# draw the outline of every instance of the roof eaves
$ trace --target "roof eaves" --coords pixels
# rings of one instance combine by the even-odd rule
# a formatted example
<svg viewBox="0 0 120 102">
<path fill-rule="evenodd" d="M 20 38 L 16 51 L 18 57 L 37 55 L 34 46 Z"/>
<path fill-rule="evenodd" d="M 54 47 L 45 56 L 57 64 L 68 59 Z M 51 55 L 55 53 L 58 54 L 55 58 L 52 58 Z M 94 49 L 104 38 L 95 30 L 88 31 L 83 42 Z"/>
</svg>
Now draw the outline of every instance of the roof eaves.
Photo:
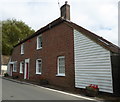
<svg viewBox="0 0 120 102">
<path fill-rule="evenodd" d="M 92 40 L 93 40 L 100 45 L 109 50 L 116 53 L 120 53 L 120 48 L 119 47 L 115 45 L 103 38 L 97 35 L 82 27 L 68 20 L 66 20 L 63 18 L 59 17 L 59 18 L 53 21 L 40 29 L 33 34 L 27 38 L 23 40 L 14 46 L 15 47 L 19 45 L 32 38 L 38 35 L 39 35 L 44 32 L 48 30 L 61 23 L 65 21 L 66 24 L 82 33 L 83 34 L 88 37 Z"/>
<path fill-rule="evenodd" d="M 94 41 L 108 50 L 112 51 L 110 52 L 120 53 L 120 48 L 119 47 L 115 45 L 103 38 L 97 35 L 82 27 L 72 22 L 68 22 L 66 21 L 69 26 L 77 30 L 83 34 L 88 37 L 92 40 Z"/>
<path fill-rule="evenodd" d="M 48 24 L 40 29 L 30 36 L 23 40 L 19 42 L 19 43 L 14 46 L 15 47 L 19 45 L 32 38 L 36 36 L 41 34 L 42 33 L 50 29 L 63 22 L 64 21 L 66 21 L 64 19 L 60 17 L 60 18 L 57 19 Z"/>
</svg>

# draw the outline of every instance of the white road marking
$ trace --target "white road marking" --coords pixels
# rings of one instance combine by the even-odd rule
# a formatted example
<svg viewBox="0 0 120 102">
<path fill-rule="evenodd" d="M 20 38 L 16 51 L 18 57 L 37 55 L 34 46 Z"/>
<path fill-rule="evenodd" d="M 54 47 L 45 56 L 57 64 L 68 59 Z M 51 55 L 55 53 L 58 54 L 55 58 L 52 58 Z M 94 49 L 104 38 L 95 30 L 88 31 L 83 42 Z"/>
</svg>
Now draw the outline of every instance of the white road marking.
<svg viewBox="0 0 120 102">
<path fill-rule="evenodd" d="M 48 90 L 60 93 L 67 95 L 74 96 L 75 97 L 84 99 L 94 101 L 96 101 L 99 102 L 95 99 L 86 97 L 74 94 L 61 91 L 60 91 L 53 89 L 47 88 L 40 86 L 36 85 L 34 86 L 38 87 Z"/>
<path fill-rule="evenodd" d="M 33 84 L 25 82 L 21 82 L 28 85 L 30 85 L 44 89 L 49 90 L 55 92 L 61 93 L 66 95 L 73 96 L 75 97 L 84 99 L 92 101 L 101 102 L 95 99 L 83 96 L 74 94 L 61 91 L 57 90 L 44 87 Z M 18 82 L 22 83 L 20 82 L 22 81 L 19 81 L 11 79 L 12 80 Z M 5 79 L 7 79 L 6 77 Z"/>
</svg>

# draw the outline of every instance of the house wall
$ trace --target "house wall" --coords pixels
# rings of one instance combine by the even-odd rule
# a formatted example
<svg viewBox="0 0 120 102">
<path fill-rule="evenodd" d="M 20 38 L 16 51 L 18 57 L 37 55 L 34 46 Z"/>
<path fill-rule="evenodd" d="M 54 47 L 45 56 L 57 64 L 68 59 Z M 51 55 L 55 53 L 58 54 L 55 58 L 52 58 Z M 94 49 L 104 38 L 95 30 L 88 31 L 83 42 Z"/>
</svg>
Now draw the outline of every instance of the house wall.
<svg viewBox="0 0 120 102">
<path fill-rule="evenodd" d="M 19 71 L 20 62 L 25 60 L 25 59 L 29 58 L 30 60 L 29 77 L 30 75 L 29 79 L 33 81 L 40 81 L 38 80 L 42 77 L 44 77 L 49 80 L 50 84 L 58 86 L 63 87 L 70 89 L 74 88 L 74 81 L 75 83 L 74 76 L 74 58 L 73 47 L 74 49 L 73 40 L 73 29 L 67 26 L 67 25 L 63 23 L 61 24 L 60 24 L 51 29 L 46 31 L 47 32 L 42 33 L 43 45 L 42 49 L 38 50 L 36 50 L 36 42 L 37 37 L 35 37 L 24 43 L 24 53 L 22 56 L 20 53 L 20 45 L 14 48 L 12 56 L 12 61 L 17 61 L 17 69 L 18 67 L 17 73 L 14 73 L 13 71 L 13 76 L 15 75 L 19 75 L 20 78 L 23 78 L 23 74 L 20 74 Z M 57 57 L 63 55 L 61 56 L 65 56 L 65 76 L 56 76 L 57 72 Z M 35 73 L 36 67 L 35 69 L 36 59 L 42 59 L 42 74 L 40 75 L 36 75 Z"/>
<path fill-rule="evenodd" d="M 89 85 L 92 84 L 98 85 L 100 90 L 100 91 L 105 92 L 113 93 L 113 86 L 112 77 L 111 64 L 110 51 L 107 50 L 96 43 L 81 33 L 76 30 L 74 30 L 74 47 L 75 65 L 75 87 L 80 88 L 84 88 Z"/>
<path fill-rule="evenodd" d="M 114 94 L 116 95 L 120 95 L 120 54 L 112 53 L 111 54 L 112 68 L 112 73 L 113 71 L 112 75 L 113 79 L 113 86 Z"/>
<path fill-rule="evenodd" d="M 1 75 L 5 75 L 3 74 L 7 72 L 7 65 L 1 65 Z"/>
</svg>

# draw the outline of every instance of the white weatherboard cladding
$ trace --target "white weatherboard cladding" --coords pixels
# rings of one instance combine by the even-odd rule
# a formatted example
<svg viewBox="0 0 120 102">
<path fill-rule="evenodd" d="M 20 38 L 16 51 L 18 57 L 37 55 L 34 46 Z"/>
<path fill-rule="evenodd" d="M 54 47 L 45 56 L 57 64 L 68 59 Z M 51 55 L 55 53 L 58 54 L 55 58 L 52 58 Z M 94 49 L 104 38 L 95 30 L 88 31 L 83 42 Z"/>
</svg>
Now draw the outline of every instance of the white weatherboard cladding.
<svg viewBox="0 0 120 102">
<path fill-rule="evenodd" d="M 99 86 L 99 90 L 105 92 L 113 93 L 112 79 L 111 64 L 110 55 L 110 51 L 107 50 L 90 39 L 76 30 L 74 30 L 74 47 L 75 65 L 75 87 L 80 88 L 84 88 L 89 85 L 91 84 L 95 84 Z"/>
</svg>

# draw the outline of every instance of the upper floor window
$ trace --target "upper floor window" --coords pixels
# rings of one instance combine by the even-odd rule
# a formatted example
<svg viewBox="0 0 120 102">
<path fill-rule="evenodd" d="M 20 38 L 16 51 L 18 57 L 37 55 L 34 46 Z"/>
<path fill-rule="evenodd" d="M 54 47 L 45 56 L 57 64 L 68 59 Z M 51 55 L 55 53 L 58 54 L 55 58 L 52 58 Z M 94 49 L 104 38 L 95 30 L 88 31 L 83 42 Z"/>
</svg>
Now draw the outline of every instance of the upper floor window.
<svg viewBox="0 0 120 102">
<path fill-rule="evenodd" d="M 58 69 L 57 74 L 59 76 L 65 76 L 65 56 L 59 56 L 58 59 L 58 68 L 57 71 Z"/>
<path fill-rule="evenodd" d="M 24 44 L 21 44 L 21 54 L 24 54 Z"/>
<path fill-rule="evenodd" d="M 17 62 L 16 60 L 13 64 L 13 72 L 17 72 Z"/>
<path fill-rule="evenodd" d="M 41 59 L 37 59 L 36 62 L 36 74 L 41 74 L 42 70 L 42 60 Z"/>
<path fill-rule="evenodd" d="M 20 62 L 20 73 L 23 73 L 24 66 L 24 62 L 22 62 L 24 61 Z"/>
<path fill-rule="evenodd" d="M 37 49 L 41 49 L 42 47 L 42 35 L 41 35 L 37 37 Z"/>
</svg>

